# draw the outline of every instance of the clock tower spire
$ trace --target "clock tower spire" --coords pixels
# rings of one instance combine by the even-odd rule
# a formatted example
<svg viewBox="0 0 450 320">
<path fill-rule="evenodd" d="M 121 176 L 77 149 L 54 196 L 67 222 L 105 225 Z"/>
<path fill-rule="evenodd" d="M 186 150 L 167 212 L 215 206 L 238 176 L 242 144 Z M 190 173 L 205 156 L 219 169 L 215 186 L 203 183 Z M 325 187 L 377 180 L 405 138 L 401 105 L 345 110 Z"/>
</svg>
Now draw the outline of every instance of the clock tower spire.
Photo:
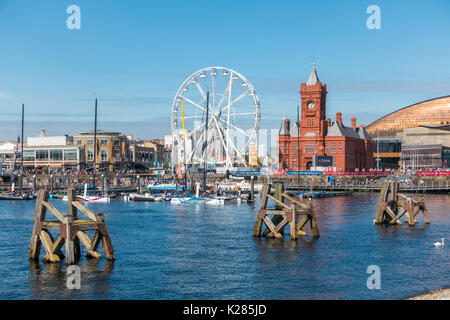
<svg viewBox="0 0 450 320">
<path fill-rule="evenodd" d="M 300 134 L 304 145 L 307 142 L 307 146 L 302 149 L 312 151 L 310 158 L 304 160 L 308 162 L 312 161 L 312 155 L 324 155 L 324 146 L 327 127 L 326 122 L 326 94 L 327 96 L 326 84 L 321 83 L 317 74 L 315 63 L 313 59 L 313 66 L 306 83 L 302 83 L 300 92 L 301 96 L 301 111 Z M 307 167 L 306 163 L 300 165 L 303 170 Z"/>
</svg>

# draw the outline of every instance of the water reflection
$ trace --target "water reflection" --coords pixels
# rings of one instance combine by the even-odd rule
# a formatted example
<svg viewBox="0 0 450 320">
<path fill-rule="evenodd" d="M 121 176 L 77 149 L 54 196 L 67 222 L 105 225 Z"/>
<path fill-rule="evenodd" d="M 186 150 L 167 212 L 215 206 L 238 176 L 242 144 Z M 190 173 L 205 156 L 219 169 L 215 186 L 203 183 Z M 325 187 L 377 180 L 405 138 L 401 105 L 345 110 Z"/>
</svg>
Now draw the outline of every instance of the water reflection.
<svg viewBox="0 0 450 320">
<path fill-rule="evenodd" d="M 71 299 L 79 297 L 93 299 L 102 295 L 108 295 L 109 285 L 108 278 L 113 272 L 115 262 L 110 260 L 102 261 L 99 259 L 88 259 L 77 265 L 81 270 L 81 289 L 68 289 L 66 285 L 67 279 L 66 271 L 68 267 L 63 263 L 43 263 L 36 261 L 29 261 L 30 278 L 29 280 L 32 290 L 32 299 Z"/>
<path fill-rule="evenodd" d="M 299 236 L 297 241 L 292 241 L 289 239 L 264 238 L 253 237 L 254 241 L 258 248 L 262 250 L 270 248 L 271 249 L 282 249 L 288 251 L 294 251 L 298 249 L 302 250 L 306 250 L 306 251 L 314 249 L 314 244 L 321 238 L 306 236 Z"/>
<path fill-rule="evenodd" d="M 5 299 L 324 299 L 398 299 L 449 286 L 448 274 L 450 263 L 450 252 L 447 246 L 436 248 L 432 244 L 449 235 L 450 225 L 448 205 L 449 197 L 442 195 L 426 195 L 425 200 L 431 219 L 431 225 L 425 225 L 420 217 L 418 225 L 383 226 L 373 225 L 379 195 L 374 193 L 332 198 L 313 199 L 321 235 L 319 239 L 310 237 L 310 228 L 306 228 L 307 235 L 291 242 L 287 226 L 285 239 L 255 238 L 251 236 L 258 207 L 258 197 L 253 207 L 248 205 L 210 207 L 206 206 L 178 206 L 162 203 L 117 202 L 89 205 L 94 212 L 104 211 L 115 250 L 117 262 L 108 262 L 105 257 L 99 260 L 82 258 L 79 264 L 82 278 L 80 291 L 66 289 L 66 262 L 58 264 L 28 263 L 26 256 L 32 227 L 34 202 L 2 203 L 0 219 L 0 274 L 0 298 Z M 367 290 L 367 267 L 371 264 L 379 265 L 382 270 L 382 290 Z M 55 200 L 51 203 L 65 212 L 68 204 Z"/>
</svg>

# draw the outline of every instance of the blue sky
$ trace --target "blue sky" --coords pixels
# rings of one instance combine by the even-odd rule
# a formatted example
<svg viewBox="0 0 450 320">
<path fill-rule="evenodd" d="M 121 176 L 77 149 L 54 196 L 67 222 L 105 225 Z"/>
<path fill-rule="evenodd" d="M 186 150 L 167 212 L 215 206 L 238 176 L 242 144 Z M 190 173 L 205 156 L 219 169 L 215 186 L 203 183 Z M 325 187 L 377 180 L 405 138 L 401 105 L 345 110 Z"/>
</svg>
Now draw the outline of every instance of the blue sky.
<svg viewBox="0 0 450 320">
<path fill-rule="evenodd" d="M 50 1 L 0 0 L 0 140 L 16 138 L 20 130 L 20 105 L 26 104 L 26 136 L 37 135 L 40 128 L 46 128 L 49 135 L 74 134 L 93 127 L 93 108 L 95 96 L 99 98 L 99 128 L 120 131 L 143 138 L 155 138 L 170 133 L 169 117 L 172 100 L 179 86 L 187 76 L 201 68 L 215 65 L 229 67 L 243 74 L 254 86 L 261 100 L 262 128 L 278 128 L 283 115 L 296 118 L 300 82 L 305 82 L 311 69 L 311 55 L 315 55 L 319 78 L 328 86 L 327 114 L 333 119 L 337 111 L 342 111 L 345 124 L 349 124 L 351 116 L 356 114 L 359 123 L 367 124 L 396 109 L 427 99 L 450 94 L 450 4 L 449 0 L 421 1 L 260 1 L 116 1 L 58 0 Z M 73 3 L 81 7 L 81 30 L 66 29 L 66 8 Z M 381 30 L 369 30 L 366 26 L 366 7 L 376 3 L 381 9 Z"/>
</svg>

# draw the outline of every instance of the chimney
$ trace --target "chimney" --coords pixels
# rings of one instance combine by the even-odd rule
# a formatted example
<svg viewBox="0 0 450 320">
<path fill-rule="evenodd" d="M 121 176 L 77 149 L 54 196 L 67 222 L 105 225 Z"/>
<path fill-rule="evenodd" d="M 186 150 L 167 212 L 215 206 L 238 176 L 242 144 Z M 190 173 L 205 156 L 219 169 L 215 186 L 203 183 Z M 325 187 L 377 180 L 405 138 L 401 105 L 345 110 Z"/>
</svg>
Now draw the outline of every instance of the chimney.
<svg viewBox="0 0 450 320">
<path fill-rule="evenodd" d="M 351 126 L 353 130 L 356 130 L 356 118 L 354 115 L 351 119 Z"/>
<path fill-rule="evenodd" d="M 324 121 L 326 121 L 327 127 L 331 127 L 331 120 L 332 119 L 328 118 Z"/>
<path fill-rule="evenodd" d="M 46 129 L 42 128 L 41 130 L 40 128 L 40 137 L 45 137 L 46 135 Z"/>
<path fill-rule="evenodd" d="M 341 126 L 342 124 L 342 112 L 337 112 L 336 115 L 336 122 L 340 124 Z"/>
<path fill-rule="evenodd" d="M 285 119 L 287 130 L 289 133 L 290 131 L 290 119 Z"/>
</svg>

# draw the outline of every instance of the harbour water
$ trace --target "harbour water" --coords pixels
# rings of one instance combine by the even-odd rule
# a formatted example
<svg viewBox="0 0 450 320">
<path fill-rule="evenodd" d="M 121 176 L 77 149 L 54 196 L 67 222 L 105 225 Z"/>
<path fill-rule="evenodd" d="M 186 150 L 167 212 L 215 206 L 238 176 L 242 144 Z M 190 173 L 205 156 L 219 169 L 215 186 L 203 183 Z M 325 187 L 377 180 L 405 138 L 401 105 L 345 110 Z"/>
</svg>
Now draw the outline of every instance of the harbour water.
<svg viewBox="0 0 450 320">
<path fill-rule="evenodd" d="M 0 201 L 0 299 L 402 299 L 438 289 L 450 287 L 450 254 L 447 246 L 437 248 L 432 245 L 443 237 L 448 238 L 450 227 L 450 197 L 443 195 L 424 195 L 432 223 L 426 227 L 421 220 L 415 227 L 403 226 L 380 227 L 373 225 L 378 197 L 377 192 L 343 197 L 313 199 L 322 237 L 316 240 L 308 236 L 296 242 L 288 240 L 254 239 L 251 234 L 257 209 L 245 204 L 216 207 L 139 202 L 114 202 L 107 204 L 88 204 L 93 212 L 104 212 L 115 250 L 116 261 L 108 262 L 105 257 L 99 260 L 89 260 L 83 256 L 79 264 L 81 268 L 81 290 L 66 289 L 66 264 L 43 264 L 41 258 L 39 263 L 29 263 L 27 254 L 33 219 L 34 201 Z M 369 265 L 378 265 L 381 270 L 381 290 L 369 290 L 366 285 Z M 66 212 L 67 203 L 57 200 L 51 202 L 62 212 Z"/>
</svg>

